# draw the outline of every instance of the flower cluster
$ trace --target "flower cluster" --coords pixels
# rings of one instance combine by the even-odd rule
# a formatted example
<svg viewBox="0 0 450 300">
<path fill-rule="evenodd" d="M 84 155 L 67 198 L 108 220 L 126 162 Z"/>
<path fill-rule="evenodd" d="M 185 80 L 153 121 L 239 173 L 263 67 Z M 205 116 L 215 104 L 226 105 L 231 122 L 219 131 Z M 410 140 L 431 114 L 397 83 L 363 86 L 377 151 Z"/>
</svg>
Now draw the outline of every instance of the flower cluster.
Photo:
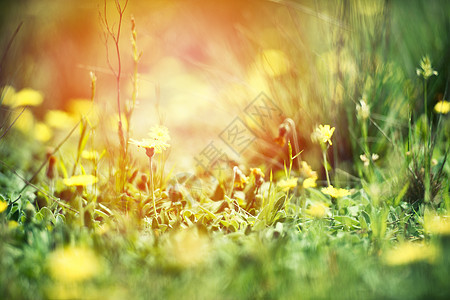
<svg viewBox="0 0 450 300">
<path fill-rule="evenodd" d="M 155 154 L 161 153 L 169 147 L 168 141 L 170 140 L 169 130 L 165 127 L 160 125 L 159 126 L 155 126 L 150 129 L 149 134 L 149 138 L 140 140 L 140 141 L 130 138 L 129 143 L 133 144 L 139 147 L 146 149 L 147 156 L 151 157 Z"/>
<path fill-rule="evenodd" d="M 348 190 L 340 188 L 336 188 L 331 185 L 329 186 L 321 189 L 322 193 L 329 195 L 334 198 L 341 198 L 347 196 L 351 194 Z"/>
<path fill-rule="evenodd" d="M 438 72 L 432 69 L 431 62 L 428 56 L 424 56 L 421 61 L 420 64 L 420 70 L 418 67 L 416 70 L 417 76 L 421 76 L 426 80 L 433 75 L 436 76 L 438 75 Z"/>
<path fill-rule="evenodd" d="M 361 104 L 357 104 L 356 109 L 358 118 L 365 120 L 369 118 L 370 114 L 370 107 L 366 102 L 364 97 L 359 101 L 360 103 Z"/>
<path fill-rule="evenodd" d="M 438 113 L 443 114 L 447 114 L 450 110 L 450 102 L 449 102 L 445 100 L 442 100 L 438 102 L 434 107 L 435 112 Z"/>
<path fill-rule="evenodd" d="M 322 146 L 326 145 L 327 141 L 331 146 L 332 144 L 331 138 L 335 130 L 335 127 L 331 127 L 330 125 L 319 125 L 312 134 L 311 139 L 315 142 L 319 142 Z"/>
</svg>

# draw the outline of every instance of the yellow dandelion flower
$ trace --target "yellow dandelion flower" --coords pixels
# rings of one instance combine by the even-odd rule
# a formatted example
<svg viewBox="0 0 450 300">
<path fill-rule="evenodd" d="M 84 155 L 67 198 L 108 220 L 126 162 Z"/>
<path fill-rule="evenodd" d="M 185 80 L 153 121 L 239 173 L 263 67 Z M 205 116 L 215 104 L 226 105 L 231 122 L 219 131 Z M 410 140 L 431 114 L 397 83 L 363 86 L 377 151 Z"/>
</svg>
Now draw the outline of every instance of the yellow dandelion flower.
<svg viewBox="0 0 450 300">
<path fill-rule="evenodd" d="M 317 179 L 317 177 L 318 177 L 316 172 L 312 170 L 311 166 L 306 162 L 305 161 L 301 161 L 300 166 L 300 176 L 303 178 L 313 178 Z"/>
<path fill-rule="evenodd" d="M 143 139 L 139 141 L 134 139 L 130 138 L 129 143 L 145 149 L 154 149 L 154 153 L 159 154 L 157 153 L 162 153 L 162 151 L 166 150 L 166 148 L 170 146 L 168 143 L 159 140 L 151 139 Z"/>
<path fill-rule="evenodd" d="M 433 75 L 436 76 L 438 75 L 438 72 L 434 70 L 433 69 L 431 65 L 431 61 L 428 56 L 424 56 L 421 61 L 420 64 L 420 68 L 422 69 L 417 68 L 416 71 L 417 75 L 420 76 L 421 76 L 426 80 Z"/>
<path fill-rule="evenodd" d="M 312 177 L 304 179 L 303 183 L 302 184 L 303 188 L 309 188 L 316 187 L 317 185 L 316 183 L 317 177 Z"/>
<path fill-rule="evenodd" d="M 209 256 L 211 249 L 211 244 L 207 235 L 193 228 L 176 231 L 169 236 L 167 248 L 167 259 L 179 267 L 193 267 L 203 263 Z"/>
<path fill-rule="evenodd" d="M 34 90 L 30 88 L 25 88 L 16 93 L 14 88 L 10 86 L 5 86 L 2 91 L 2 104 L 13 108 L 17 107 L 28 106 L 38 106 L 42 103 L 44 98 L 42 93 L 38 91 Z"/>
<path fill-rule="evenodd" d="M 313 203 L 304 211 L 310 216 L 316 218 L 323 218 L 328 215 L 329 209 L 325 204 L 321 203 Z"/>
<path fill-rule="evenodd" d="M 11 121 L 16 120 L 13 126 L 17 129 L 27 134 L 33 131 L 34 127 L 35 119 L 32 113 L 32 112 L 27 109 L 22 112 L 21 108 L 20 110 L 15 110 L 11 115 Z"/>
<path fill-rule="evenodd" d="M 4 212 L 7 208 L 8 207 L 8 203 L 6 201 L 0 200 L 0 213 Z"/>
<path fill-rule="evenodd" d="M 443 101 L 439 101 L 434 107 L 435 112 L 442 114 L 447 114 L 450 110 L 450 102 L 449 102 L 445 100 L 441 100 Z"/>
<path fill-rule="evenodd" d="M 45 123 L 39 122 L 35 125 L 34 130 L 34 136 L 37 140 L 42 142 L 46 142 L 51 139 L 52 135 L 52 131 L 51 130 Z"/>
<path fill-rule="evenodd" d="M 294 177 L 293 178 L 283 179 L 279 181 L 278 180 L 277 186 L 283 191 L 287 191 L 296 187 L 297 186 L 298 178 Z"/>
<path fill-rule="evenodd" d="M 244 175 L 244 174 L 236 165 L 233 169 L 235 177 L 234 180 L 234 187 L 236 188 L 243 189 L 248 182 L 248 177 Z"/>
<path fill-rule="evenodd" d="M 404 265 L 421 261 L 427 261 L 433 263 L 438 255 L 438 250 L 434 246 L 417 243 L 405 242 L 397 247 L 386 252 L 384 256 L 384 262 L 388 265 L 395 266 L 400 265 Z"/>
<path fill-rule="evenodd" d="M 48 259 L 49 270 L 52 277 L 55 281 L 70 283 L 81 282 L 92 278 L 99 274 L 101 270 L 101 265 L 95 253 L 90 249 L 82 247 L 66 247 L 68 248 L 58 249 L 51 253 Z"/>
<path fill-rule="evenodd" d="M 450 216 L 440 216 L 426 211 L 424 217 L 424 228 L 427 233 L 431 234 L 446 235 L 450 235 Z"/>
<path fill-rule="evenodd" d="M 156 140 L 166 143 L 170 140 L 170 137 L 168 128 L 164 126 L 160 125 L 156 126 L 154 126 L 150 129 L 149 134 L 150 138 Z"/>
<path fill-rule="evenodd" d="M 130 138 L 129 143 L 137 146 L 146 149 L 147 156 L 151 157 L 155 154 L 161 153 L 166 150 L 167 147 L 170 147 L 170 144 L 167 143 L 170 139 L 169 133 L 167 128 L 163 126 L 155 126 L 150 129 L 149 134 L 150 138 L 140 140 L 140 141 Z"/>
<path fill-rule="evenodd" d="M 69 178 L 64 179 L 63 181 L 66 186 L 86 186 L 91 185 L 97 182 L 98 182 L 98 178 L 96 176 L 90 175 L 76 175 Z"/>
<path fill-rule="evenodd" d="M 322 193 L 329 195 L 334 198 L 341 198 L 347 196 L 351 194 L 348 190 L 340 188 L 336 188 L 331 185 L 329 186 L 321 189 Z"/>
<path fill-rule="evenodd" d="M 67 128 L 72 127 L 76 124 L 76 119 L 74 119 L 71 115 L 64 111 L 60 110 L 49 110 L 46 114 L 44 118 L 45 119 L 45 123 L 49 126 L 58 129 L 63 129 Z"/>
<path fill-rule="evenodd" d="M 15 98 L 15 105 L 16 107 L 21 106 L 39 106 L 43 101 L 43 95 L 41 92 L 28 88 L 26 88 L 16 93 Z"/>
<path fill-rule="evenodd" d="M 319 142 L 323 145 L 324 145 L 328 142 L 330 146 L 332 143 L 331 138 L 335 130 L 335 127 L 330 127 L 330 125 L 319 125 L 315 130 L 312 135 L 311 137 L 313 141 L 318 142 Z"/>
<path fill-rule="evenodd" d="M 83 150 L 81 154 L 81 156 L 83 159 L 90 160 L 95 160 L 99 158 L 99 153 L 97 151 L 93 150 L 91 151 Z"/>
</svg>

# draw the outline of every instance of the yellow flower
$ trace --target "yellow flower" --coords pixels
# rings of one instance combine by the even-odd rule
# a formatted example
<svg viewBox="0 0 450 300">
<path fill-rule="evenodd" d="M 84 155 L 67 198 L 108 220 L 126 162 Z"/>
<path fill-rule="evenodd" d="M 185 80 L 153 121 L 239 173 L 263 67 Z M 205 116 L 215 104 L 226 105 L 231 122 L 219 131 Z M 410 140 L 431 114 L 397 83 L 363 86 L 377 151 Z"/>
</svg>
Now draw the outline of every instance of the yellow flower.
<svg viewBox="0 0 450 300">
<path fill-rule="evenodd" d="M 15 105 L 16 107 L 21 106 L 39 106 L 43 101 L 43 94 L 40 92 L 29 88 L 25 88 L 18 92 L 15 96 Z"/>
<path fill-rule="evenodd" d="M 81 154 L 81 156 L 83 159 L 90 160 L 95 160 L 99 158 L 99 153 L 97 151 L 93 150 L 91 151 L 83 150 Z"/>
<path fill-rule="evenodd" d="M 67 178 L 63 180 L 65 185 L 68 186 L 86 186 L 91 185 L 97 182 L 98 182 L 98 178 L 92 175 L 76 175 L 69 178 Z"/>
<path fill-rule="evenodd" d="M 450 235 L 450 216 L 441 216 L 425 211 L 424 220 L 424 228 L 427 233 L 432 234 Z"/>
<path fill-rule="evenodd" d="M 151 139 L 143 139 L 140 141 L 130 138 L 129 143 L 146 149 L 154 149 L 154 153 L 162 153 L 162 151 L 166 150 L 166 148 L 170 146 L 170 145 L 165 142 L 159 140 Z"/>
<path fill-rule="evenodd" d="M 11 115 L 11 121 L 16 120 L 13 126 L 17 129 L 27 134 L 31 132 L 34 128 L 35 119 L 31 111 L 27 109 L 22 112 L 22 110 L 14 110 Z"/>
<path fill-rule="evenodd" d="M 130 138 L 129 143 L 143 148 L 147 150 L 147 155 L 150 157 L 155 154 L 162 153 L 167 147 L 171 146 L 167 143 L 170 139 L 169 133 L 167 128 L 163 126 L 155 126 L 150 129 L 149 133 L 150 139 L 143 139 L 140 141 Z"/>
<path fill-rule="evenodd" d="M 39 141 L 43 142 L 47 142 L 52 136 L 52 131 L 45 123 L 39 122 L 35 125 L 34 130 L 34 137 Z"/>
<path fill-rule="evenodd" d="M 72 283 L 79 282 L 93 278 L 101 272 L 101 266 L 99 260 L 92 250 L 82 247 L 66 247 L 68 248 L 58 249 L 51 253 L 48 260 L 50 274 L 54 280 L 67 283 Z"/>
<path fill-rule="evenodd" d="M 167 257 L 170 262 L 177 266 L 187 268 L 199 265 L 206 261 L 211 251 L 211 244 L 207 235 L 195 228 L 190 228 L 186 229 L 182 229 L 175 232 L 171 233 L 168 239 L 167 251 Z"/>
<path fill-rule="evenodd" d="M 300 176 L 306 179 L 307 178 L 313 178 L 317 179 L 318 177 L 316 172 L 312 170 L 311 166 L 306 163 L 308 162 L 302 161 L 301 160 L 300 175 Z"/>
<path fill-rule="evenodd" d="M 443 101 L 439 101 L 434 107 L 435 112 L 442 114 L 447 114 L 450 110 L 450 102 L 449 102 L 445 100 L 441 100 Z"/>
<path fill-rule="evenodd" d="M 384 256 L 384 262 L 388 265 L 394 266 L 399 265 L 403 265 L 416 262 L 423 261 L 434 262 L 438 254 L 438 250 L 434 247 L 429 245 L 422 244 L 409 242 L 402 243 L 397 248 L 387 251 Z"/>
<path fill-rule="evenodd" d="M 49 126 L 58 129 L 64 129 L 69 127 L 73 127 L 76 123 L 76 121 L 71 115 L 64 111 L 60 110 L 50 110 L 46 113 L 45 118 L 45 123 Z"/>
<path fill-rule="evenodd" d="M 236 165 L 233 169 L 235 178 L 234 179 L 234 187 L 236 188 L 243 189 L 248 182 L 248 178 Z"/>
<path fill-rule="evenodd" d="M 331 185 L 329 186 L 321 189 L 322 193 L 329 195 L 334 198 L 339 198 L 347 196 L 351 194 L 348 190 L 340 188 L 335 188 Z"/>
<path fill-rule="evenodd" d="M 2 104 L 13 108 L 17 107 L 26 106 L 39 106 L 43 101 L 43 95 L 41 92 L 28 88 L 23 89 L 16 93 L 13 87 L 9 86 L 5 86 L 2 91 L 2 97 L 3 101 Z"/>
<path fill-rule="evenodd" d="M 166 143 L 170 140 L 170 137 L 169 132 L 167 127 L 160 125 L 156 126 L 154 126 L 150 129 L 149 134 L 150 138 L 156 140 Z"/>
<path fill-rule="evenodd" d="M 330 127 L 330 125 L 319 125 L 315 130 L 313 133 L 311 137 L 313 141 L 317 142 L 317 141 L 324 145 L 328 142 L 330 146 L 331 144 L 332 146 L 331 138 L 335 130 L 335 127 Z"/>
<path fill-rule="evenodd" d="M 325 217 L 328 213 L 329 212 L 329 208 L 322 203 L 313 203 L 304 211 L 310 216 L 316 218 L 321 218 Z"/>
<path fill-rule="evenodd" d="M 317 177 L 312 177 L 304 179 L 303 184 L 302 183 L 304 189 L 309 188 L 316 187 L 317 185 L 316 183 Z"/>
<path fill-rule="evenodd" d="M 8 205 L 8 203 L 6 201 L 0 200 L 0 213 L 1 213 L 7 209 Z"/>
<path fill-rule="evenodd" d="M 435 76 L 439 75 L 438 74 L 438 72 L 432 69 L 431 64 L 431 62 L 428 56 L 424 56 L 421 61 L 420 64 L 421 69 L 416 69 L 416 72 L 418 76 L 423 76 L 425 80 L 434 75 Z"/>
<path fill-rule="evenodd" d="M 296 187 L 297 186 L 298 178 L 293 177 L 293 178 L 284 179 L 279 181 L 277 184 L 278 187 L 283 191 L 287 191 Z"/>
<path fill-rule="evenodd" d="M 17 221 L 11 220 L 8 222 L 8 229 L 14 229 L 18 227 L 19 225 Z"/>
</svg>

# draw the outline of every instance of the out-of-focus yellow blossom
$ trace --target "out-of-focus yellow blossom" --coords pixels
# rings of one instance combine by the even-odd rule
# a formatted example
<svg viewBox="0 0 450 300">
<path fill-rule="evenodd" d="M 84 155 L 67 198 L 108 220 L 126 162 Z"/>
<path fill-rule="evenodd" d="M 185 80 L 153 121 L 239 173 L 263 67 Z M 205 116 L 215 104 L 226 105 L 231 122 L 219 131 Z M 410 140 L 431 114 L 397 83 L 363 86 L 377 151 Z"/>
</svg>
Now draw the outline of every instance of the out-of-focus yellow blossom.
<svg viewBox="0 0 450 300">
<path fill-rule="evenodd" d="M 424 228 L 427 233 L 431 234 L 446 235 L 450 235 L 450 216 L 440 216 L 426 211 L 424 217 Z"/>
<path fill-rule="evenodd" d="M 236 165 L 233 169 L 234 175 L 234 187 L 236 188 L 243 189 L 248 182 L 248 178 Z"/>
<path fill-rule="evenodd" d="M 68 248 L 58 249 L 51 253 L 48 259 L 48 264 L 51 276 L 56 281 L 67 283 L 76 283 L 91 279 L 101 272 L 101 265 L 95 253 L 90 249 L 83 247 L 66 247 Z"/>
<path fill-rule="evenodd" d="M 168 240 L 167 250 L 168 260 L 180 267 L 193 267 L 202 263 L 208 258 L 211 248 L 210 242 L 208 236 L 195 228 L 186 229 L 180 230 L 171 234 Z"/>
<path fill-rule="evenodd" d="M 297 186 L 298 178 L 294 177 L 286 179 L 284 179 L 278 181 L 277 186 L 283 191 L 287 191 L 296 187 Z"/>
<path fill-rule="evenodd" d="M 20 110 L 15 110 L 11 115 L 11 121 L 12 123 L 15 119 L 16 120 L 13 126 L 14 128 L 18 129 L 23 132 L 28 134 L 29 133 L 33 131 L 35 120 L 33 114 L 27 109 L 23 110 L 23 113 L 21 108 Z"/>
<path fill-rule="evenodd" d="M 449 102 L 445 100 L 442 100 L 438 102 L 434 107 L 435 112 L 442 114 L 447 114 L 450 110 L 450 102 Z"/>
<path fill-rule="evenodd" d="M 357 115 L 359 119 L 365 120 L 369 118 L 370 114 L 370 107 L 366 102 L 364 97 L 359 101 L 360 103 L 356 105 Z"/>
<path fill-rule="evenodd" d="M 365 155 L 367 154 L 361 154 L 360 157 L 361 161 L 363 162 L 365 167 L 368 167 L 370 163 L 370 158 L 369 160 L 367 156 Z M 373 162 L 379 159 L 379 155 L 375 153 L 372 153 L 371 156 L 371 158 Z"/>
<path fill-rule="evenodd" d="M 406 242 L 399 245 L 394 249 L 387 251 L 384 256 L 384 262 L 388 265 L 395 266 L 400 265 L 404 265 L 421 261 L 427 261 L 433 263 L 438 255 L 438 250 L 433 246 L 418 243 Z"/>
<path fill-rule="evenodd" d="M 67 109 L 68 113 L 75 119 L 79 119 L 81 117 L 86 117 L 92 126 L 98 125 L 99 121 L 99 110 L 98 106 L 94 104 L 91 100 L 87 99 L 73 99 L 68 102 Z"/>
<path fill-rule="evenodd" d="M 304 178 L 316 178 L 318 177 L 316 172 L 312 170 L 311 166 L 305 161 L 301 161 L 300 166 L 300 176 Z"/>
<path fill-rule="evenodd" d="M 26 88 L 21 90 L 15 94 L 15 101 L 14 105 L 15 107 L 24 106 L 38 106 L 42 103 L 44 98 L 42 93 L 38 91 L 34 90 L 30 88 Z"/>
<path fill-rule="evenodd" d="M 330 125 L 319 125 L 312 134 L 311 138 L 312 138 L 313 141 L 322 143 L 320 145 L 324 145 L 328 142 L 330 146 L 332 143 L 331 138 L 335 130 L 335 127 L 330 127 Z"/>
<path fill-rule="evenodd" d="M 97 151 L 93 150 L 91 151 L 83 150 L 81 154 L 81 156 L 83 159 L 90 160 L 95 160 L 99 158 L 99 153 Z"/>
<path fill-rule="evenodd" d="M 76 175 L 69 178 L 65 178 L 63 181 L 66 186 L 86 186 L 91 185 L 97 182 L 98 182 L 98 178 L 96 176 L 92 175 Z"/>
<path fill-rule="evenodd" d="M 45 123 L 39 122 L 35 125 L 34 130 L 34 136 L 36 139 L 37 140 L 42 142 L 46 142 L 51 139 L 52 135 L 52 131 L 51 130 Z"/>
<path fill-rule="evenodd" d="M 313 203 L 304 211 L 310 216 L 316 218 L 323 218 L 328 215 L 329 209 L 325 204 L 321 203 Z"/>
<path fill-rule="evenodd" d="M 304 179 L 303 183 L 302 185 L 304 189 L 309 188 L 316 187 L 317 185 L 316 183 L 317 177 L 312 177 Z"/>
<path fill-rule="evenodd" d="M 72 127 L 76 124 L 77 121 L 71 115 L 64 111 L 60 110 L 50 110 L 46 113 L 45 118 L 45 123 L 49 126 L 58 129 L 63 129 L 67 128 Z"/>
<path fill-rule="evenodd" d="M 431 62 L 428 56 L 424 56 L 421 61 L 420 64 L 420 68 L 422 69 L 417 68 L 416 71 L 416 72 L 418 76 L 421 76 L 426 80 L 433 75 L 436 76 L 438 75 L 438 72 L 432 69 Z"/>
<path fill-rule="evenodd" d="M 93 107 L 93 103 L 91 100 L 87 99 L 72 99 L 68 102 L 67 109 L 70 114 L 77 115 L 85 115 L 89 113 Z"/>
<path fill-rule="evenodd" d="M 340 188 L 336 188 L 331 185 L 329 186 L 321 189 L 322 193 L 329 195 L 334 198 L 341 198 L 347 196 L 351 194 L 348 190 Z"/>
<path fill-rule="evenodd" d="M 28 106 L 39 106 L 43 101 L 43 95 L 41 92 L 34 90 L 30 88 L 25 88 L 16 93 L 14 88 L 10 86 L 5 86 L 2 91 L 2 97 L 3 101 L 2 104 L 13 108 L 17 107 Z"/>
<path fill-rule="evenodd" d="M 287 56 L 283 51 L 276 49 L 265 49 L 257 58 L 257 65 L 262 68 L 265 73 L 271 77 L 279 76 L 285 74 L 289 71 L 289 64 L 290 66 L 289 60 Z"/>
<path fill-rule="evenodd" d="M 250 170 L 255 180 L 255 185 L 258 189 L 264 183 L 264 179 L 265 175 L 261 170 L 260 168 L 251 168 Z"/>
<path fill-rule="evenodd" d="M 8 222 L 8 229 L 14 229 L 18 227 L 19 225 L 17 221 L 12 220 Z"/>
<path fill-rule="evenodd" d="M 6 201 L 0 200 L 0 213 L 4 212 L 7 208 L 8 207 L 8 203 Z"/>
</svg>

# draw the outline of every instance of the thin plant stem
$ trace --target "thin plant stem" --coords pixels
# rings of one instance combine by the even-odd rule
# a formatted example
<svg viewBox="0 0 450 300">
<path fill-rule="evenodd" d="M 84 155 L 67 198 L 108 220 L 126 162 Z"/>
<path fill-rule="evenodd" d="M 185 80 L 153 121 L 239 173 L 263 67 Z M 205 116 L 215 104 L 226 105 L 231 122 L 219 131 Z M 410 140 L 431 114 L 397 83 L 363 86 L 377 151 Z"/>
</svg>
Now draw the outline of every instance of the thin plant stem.
<svg viewBox="0 0 450 300">
<path fill-rule="evenodd" d="M 327 164 L 328 166 L 326 154 L 326 150 L 324 148 L 322 151 L 323 155 L 324 165 L 324 167 L 326 175 L 327 181 L 328 186 L 330 186 L 330 181 L 328 171 Z"/>
<path fill-rule="evenodd" d="M 157 215 L 156 206 L 156 202 L 154 193 L 153 178 L 153 164 L 152 157 L 149 157 L 149 162 L 150 172 L 149 181 L 150 189 L 152 194 L 153 206 L 155 217 L 156 219 Z"/>
</svg>

